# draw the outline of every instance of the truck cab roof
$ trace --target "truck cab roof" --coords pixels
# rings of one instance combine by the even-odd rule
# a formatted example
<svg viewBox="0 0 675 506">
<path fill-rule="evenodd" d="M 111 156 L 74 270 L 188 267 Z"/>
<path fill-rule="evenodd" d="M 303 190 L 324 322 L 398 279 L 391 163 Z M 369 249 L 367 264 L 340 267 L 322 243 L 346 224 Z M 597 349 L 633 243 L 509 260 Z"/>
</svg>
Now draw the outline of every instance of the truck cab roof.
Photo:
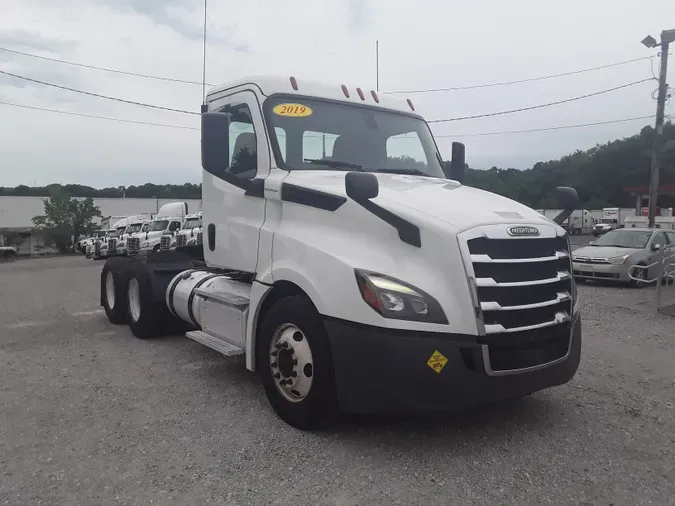
<svg viewBox="0 0 675 506">
<path fill-rule="evenodd" d="M 288 94 L 342 102 L 398 111 L 421 117 L 415 110 L 412 101 L 389 95 L 385 95 L 370 89 L 354 85 L 336 84 L 328 84 L 315 81 L 270 75 L 253 75 L 213 88 L 209 91 L 206 98 L 207 102 L 215 100 L 221 95 L 230 93 L 237 88 L 256 88 L 260 94 L 267 97 L 277 94 Z"/>
</svg>

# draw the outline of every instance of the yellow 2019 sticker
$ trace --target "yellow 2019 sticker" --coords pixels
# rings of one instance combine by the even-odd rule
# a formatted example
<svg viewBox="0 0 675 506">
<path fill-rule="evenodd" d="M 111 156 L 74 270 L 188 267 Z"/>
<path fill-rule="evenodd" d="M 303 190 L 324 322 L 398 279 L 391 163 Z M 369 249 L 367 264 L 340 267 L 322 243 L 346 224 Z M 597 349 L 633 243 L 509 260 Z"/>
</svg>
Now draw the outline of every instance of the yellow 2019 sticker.
<svg viewBox="0 0 675 506">
<path fill-rule="evenodd" d="M 448 358 L 441 353 L 439 351 L 435 350 L 427 361 L 427 365 L 433 370 L 437 373 L 440 373 L 445 366 L 449 362 Z"/>
<path fill-rule="evenodd" d="M 310 116 L 313 112 L 311 108 L 305 105 L 294 103 L 284 103 L 278 105 L 273 108 L 273 113 L 280 116 L 289 117 L 305 117 Z"/>
</svg>

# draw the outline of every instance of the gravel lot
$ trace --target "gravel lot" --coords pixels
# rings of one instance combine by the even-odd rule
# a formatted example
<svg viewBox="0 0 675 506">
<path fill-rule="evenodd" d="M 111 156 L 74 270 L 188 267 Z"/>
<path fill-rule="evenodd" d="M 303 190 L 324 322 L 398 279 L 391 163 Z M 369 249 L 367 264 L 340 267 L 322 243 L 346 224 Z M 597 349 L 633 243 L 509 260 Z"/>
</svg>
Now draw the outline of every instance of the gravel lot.
<svg viewBox="0 0 675 506">
<path fill-rule="evenodd" d="M 270 411 L 257 378 L 246 372 L 241 359 L 228 359 L 182 337 L 147 341 L 135 339 L 125 326 L 110 326 L 98 306 L 98 280 L 102 263 L 75 257 L 18 261 L 0 265 L 0 504 L 98 505 L 115 504 L 225 504 L 380 505 L 591 504 L 596 505 L 675 504 L 675 319 L 655 315 L 650 305 L 655 291 L 587 285 L 579 287 L 584 306 L 584 349 L 580 371 L 571 383 L 515 402 L 433 420 L 349 418 L 342 427 L 326 433 L 301 433 L 285 425 Z"/>
</svg>

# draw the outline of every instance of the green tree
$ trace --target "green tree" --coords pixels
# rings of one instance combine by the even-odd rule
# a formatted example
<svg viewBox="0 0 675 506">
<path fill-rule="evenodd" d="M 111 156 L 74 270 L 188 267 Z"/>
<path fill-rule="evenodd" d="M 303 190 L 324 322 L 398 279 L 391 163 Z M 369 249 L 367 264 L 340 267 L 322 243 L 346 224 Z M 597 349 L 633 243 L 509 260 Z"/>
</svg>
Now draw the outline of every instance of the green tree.
<svg viewBox="0 0 675 506">
<path fill-rule="evenodd" d="M 92 219 L 101 215 L 98 207 L 94 205 L 92 197 L 79 200 L 72 198 L 64 188 L 58 185 L 49 185 L 49 198 L 44 200 L 44 215 L 35 216 L 31 219 L 35 225 L 43 234 L 45 238 L 45 243 L 55 248 L 60 252 L 66 252 L 73 251 L 75 244 L 83 233 L 91 233 L 95 228 Z"/>
</svg>

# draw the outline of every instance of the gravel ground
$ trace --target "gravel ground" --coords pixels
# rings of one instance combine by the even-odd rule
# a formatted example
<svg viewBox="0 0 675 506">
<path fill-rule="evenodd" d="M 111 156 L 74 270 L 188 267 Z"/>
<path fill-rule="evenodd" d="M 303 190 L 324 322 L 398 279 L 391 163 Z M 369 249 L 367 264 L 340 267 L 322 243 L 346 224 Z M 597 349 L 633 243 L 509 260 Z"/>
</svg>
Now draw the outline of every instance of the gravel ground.
<svg viewBox="0 0 675 506">
<path fill-rule="evenodd" d="M 301 433 L 279 421 L 268 406 L 257 377 L 245 371 L 242 359 L 227 359 L 183 337 L 146 341 L 135 339 L 125 326 L 110 326 L 97 305 L 100 263 L 78 258 L 56 258 L 0 263 L 0 504 L 98 505 L 117 504 L 225 504 L 380 505 L 591 504 L 596 505 L 675 504 L 675 320 L 656 315 L 647 302 L 654 298 L 653 290 L 581 285 L 585 338 L 581 368 L 571 383 L 510 403 L 432 420 L 349 418 L 343 426 L 326 433 Z"/>
</svg>

